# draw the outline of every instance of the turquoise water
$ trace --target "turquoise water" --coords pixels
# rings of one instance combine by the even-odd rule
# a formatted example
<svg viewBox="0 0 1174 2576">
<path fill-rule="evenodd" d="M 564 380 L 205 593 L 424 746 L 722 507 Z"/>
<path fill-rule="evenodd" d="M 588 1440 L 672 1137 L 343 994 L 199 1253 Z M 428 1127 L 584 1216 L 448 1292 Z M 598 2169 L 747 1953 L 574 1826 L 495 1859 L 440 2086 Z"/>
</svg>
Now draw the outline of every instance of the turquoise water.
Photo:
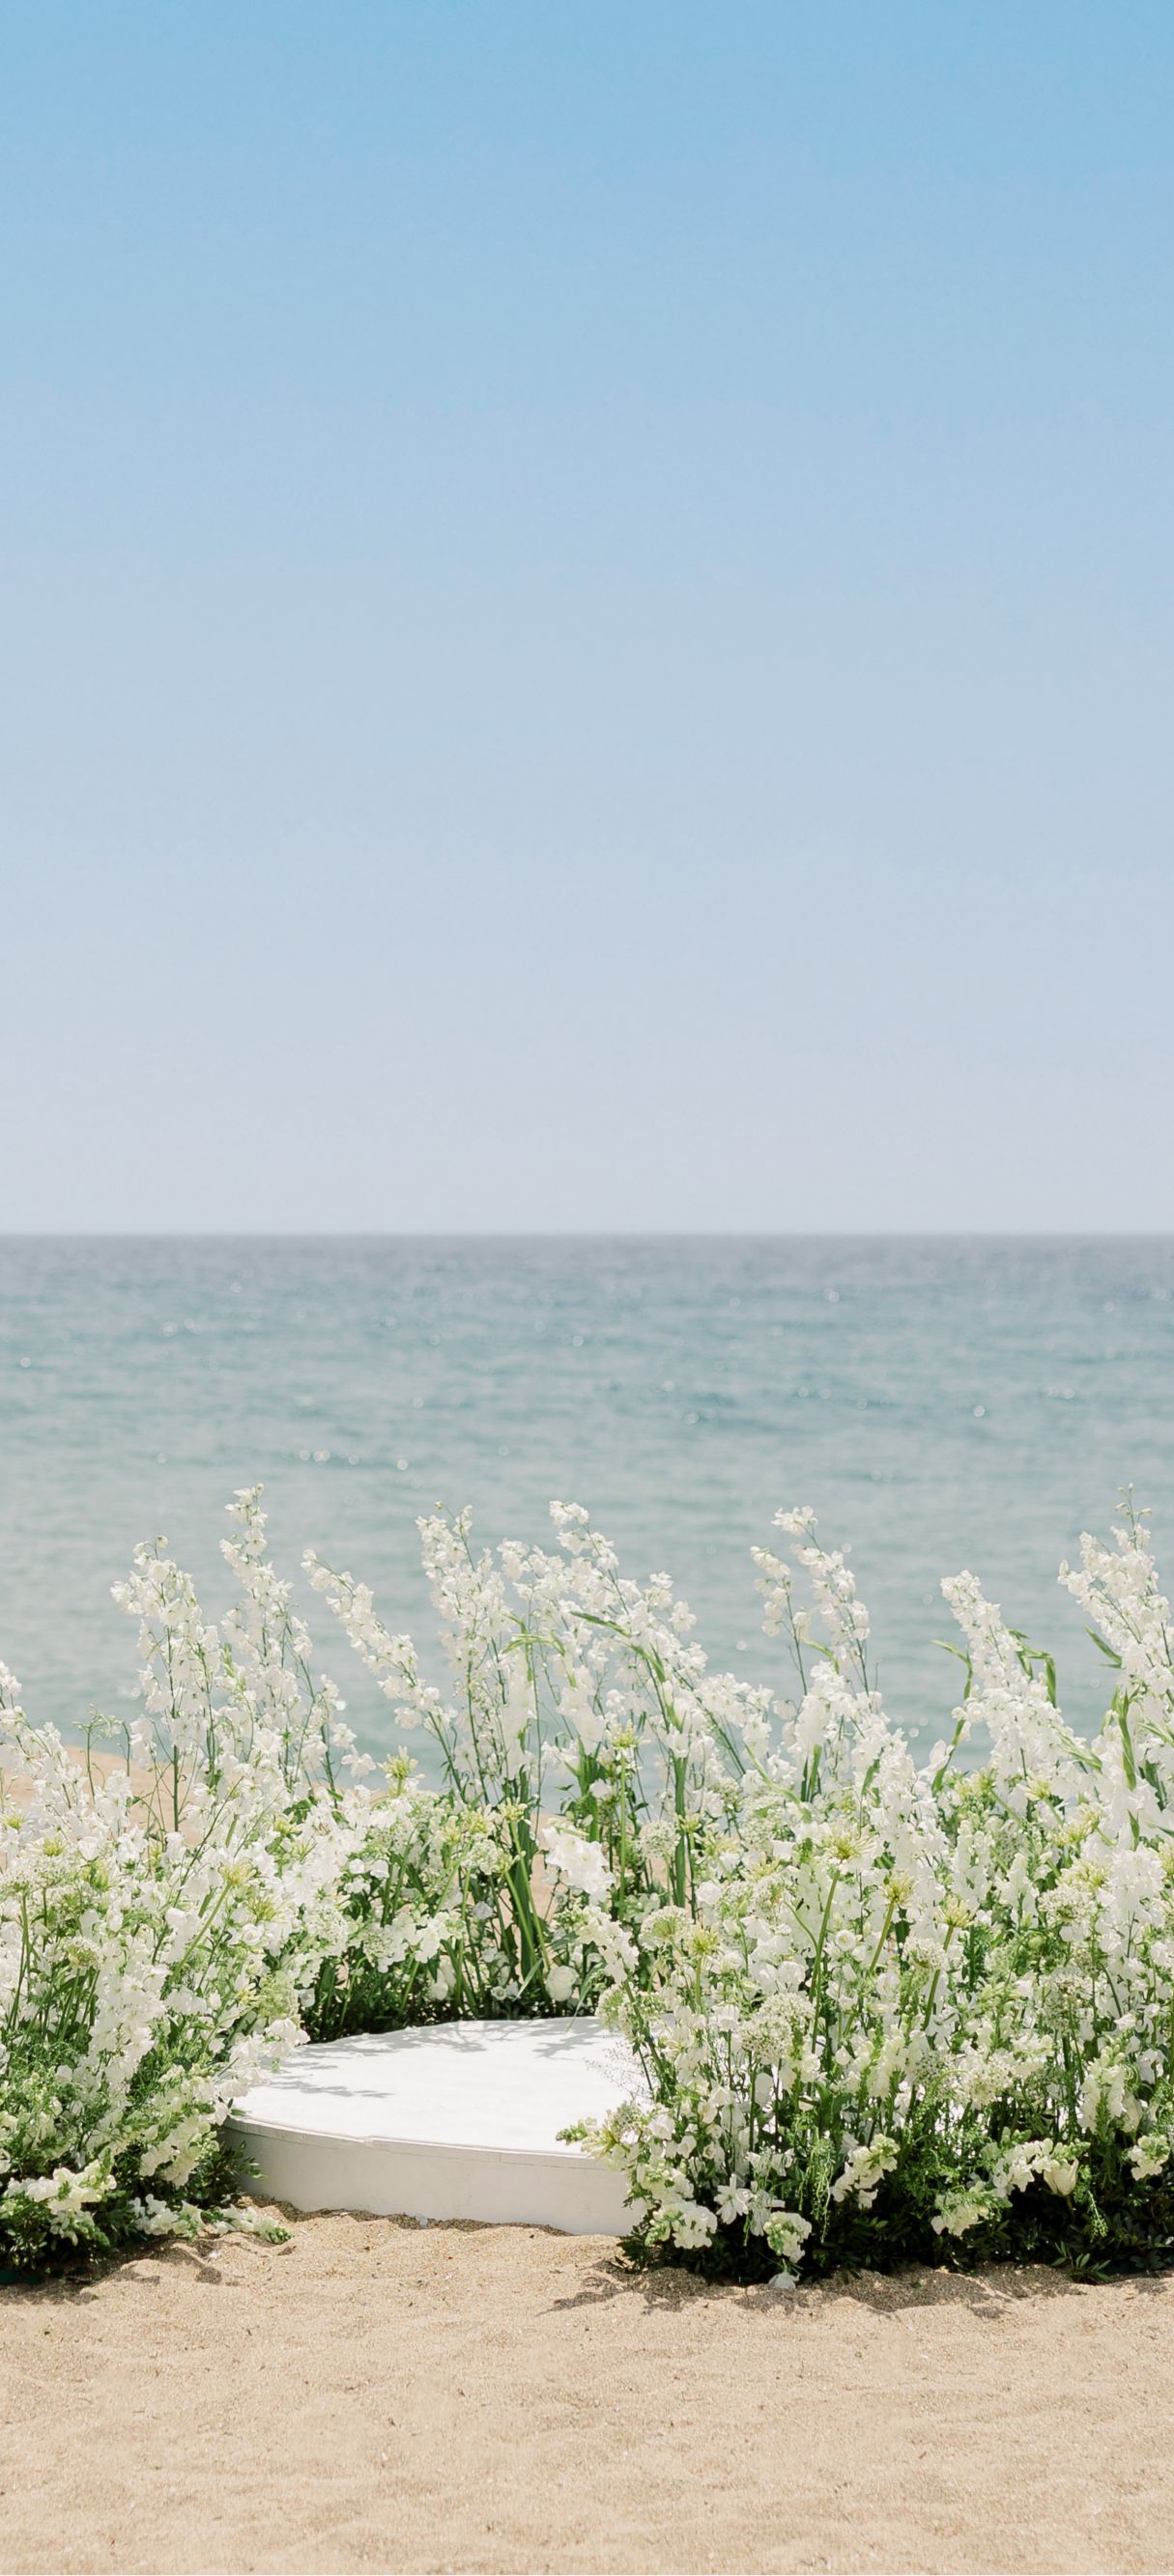
<svg viewBox="0 0 1174 2576">
<path fill-rule="evenodd" d="M 1174 1240 L 815 1239 L 421 1240 L 0 1240 L 0 1653 L 19 1673 L 31 1713 L 74 1729 L 94 1706 L 125 1712 L 134 1638 L 108 1597 L 137 1537 L 163 1532 L 220 1606 L 219 1509 L 237 1485 L 265 1482 L 275 1551 L 292 1569 L 304 1544 L 364 1575 L 392 1623 L 431 1633 L 416 1551 L 415 1515 L 439 1502 L 472 1505 L 481 1534 L 543 1537 L 549 1497 L 584 1501 L 638 1575 L 667 1566 L 691 1602 L 713 1659 L 782 1684 L 778 1652 L 761 1637 L 747 1551 L 780 1503 L 812 1502 L 827 1540 L 847 1543 L 872 1617 L 881 1679 L 894 1710 L 913 1729 L 936 1729 L 954 1694 L 937 1578 L 968 1564 L 1019 1625 L 1058 1648 L 1066 1705 L 1090 1724 L 1100 1675 L 1054 1572 L 1084 1526 L 1106 1527 L 1126 1482 L 1149 1504 L 1174 1577 Z M 371 1746 L 389 1741 L 388 1715 L 315 1605 L 319 1655 L 345 1684 L 352 1717 Z"/>
</svg>

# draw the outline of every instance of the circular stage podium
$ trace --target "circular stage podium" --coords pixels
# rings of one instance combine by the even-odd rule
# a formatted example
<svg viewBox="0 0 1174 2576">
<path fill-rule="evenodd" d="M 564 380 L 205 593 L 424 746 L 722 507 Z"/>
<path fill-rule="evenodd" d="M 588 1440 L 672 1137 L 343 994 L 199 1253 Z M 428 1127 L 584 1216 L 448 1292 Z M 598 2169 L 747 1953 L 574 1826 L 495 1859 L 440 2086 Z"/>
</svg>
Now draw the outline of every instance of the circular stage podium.
<svg viewBox="0 0 1174 2576">
<path fill-rule="evenodd" d="M 624 2042 L 587 2017 L 576 2019 L 455 2023 L 302 2046 L 235 2104 L 229 2129 L 242 2160 L 254 2169 L 250 2189 L 301 2210 L 347 2209 L 377 2215 L 539 2225 L 573 2233 L 627 2233 L 625 2177 L 559 2136 L 558 2131 L 585 2117 L 598 2117 L 645 2090 L 637 2064 Z"/>
</svg>

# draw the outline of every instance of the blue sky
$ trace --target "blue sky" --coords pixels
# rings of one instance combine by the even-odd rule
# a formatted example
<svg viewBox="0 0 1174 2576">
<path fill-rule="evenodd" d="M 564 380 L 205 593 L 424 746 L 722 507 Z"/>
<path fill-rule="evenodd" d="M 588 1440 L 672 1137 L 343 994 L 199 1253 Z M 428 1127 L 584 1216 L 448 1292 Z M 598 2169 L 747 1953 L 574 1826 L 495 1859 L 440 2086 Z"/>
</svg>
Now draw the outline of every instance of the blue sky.
<svg viewBox="0 0 1174 2576">
<path fill-rule="evenodd" d="M 1167 6 L 606 0 L 215 0 L 16 4 L 0 29 L 4 375 L 0 459 L 5 552 L 0 1227 L 15 1229 L 1171 1229 L 1172 657 L 1171 254 L 1174 16 Z"/>
</svg>

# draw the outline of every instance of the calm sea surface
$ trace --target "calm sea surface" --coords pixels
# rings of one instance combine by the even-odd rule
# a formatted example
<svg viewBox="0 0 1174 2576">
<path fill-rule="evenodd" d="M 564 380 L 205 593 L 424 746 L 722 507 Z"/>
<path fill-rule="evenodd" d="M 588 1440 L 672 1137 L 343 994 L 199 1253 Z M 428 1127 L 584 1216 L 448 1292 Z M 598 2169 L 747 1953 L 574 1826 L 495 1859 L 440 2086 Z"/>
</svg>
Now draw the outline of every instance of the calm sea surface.
<svg viewBox="0 0 1174 2576">
<path fill-rule="evenodd" d="M 1064 1702 L 1082 1725 L 1097 1712 L 1098 1661 L 1054 1575 L 1083 1527 L 1108 1527 L 1120 1487 L 1132 1482 L 1174 1576 L 1174 1240 L 821 1239 L 31 1240 L 0 1240 L 0 1654 L 20 1675 L 30 1713 L 74 1731 L 93 1707 L 125 1714 L 134 1636 L 108 1597 L 137 1537 L 164 1533 L 219 1610 L 225 1598 L 217 1547 L 223 1502 L 244 1482 L 265 1483 L 275 1554 L 292 1570 L 305 1543 L 368 1578 L 392 1623 L 432 1637 L 414 1520 L 438 1502 L 472 1505 L 480 1535 L 544 1538 L 549 1497 L 583 1501 L 638 1576 L 666 1566 L 692 1603 L 713 1661 L 783 1684 L 778 1652 L 761 1637 L 748 1550 L 780 1503 L 811 1502 L 827 1541 L 850 1546 L 889 1703 L 911 1730 L 936 1730 L 952 1700 L 955 1668 L 932 1642 L 949 1631 L 937 1579 L 969 1565 L 1016 1623 L 1059 1650 Z M 316 1603 L 316 1642 L 371 1747 L 390 1742 L 390 1718 Z"/>
</svg>

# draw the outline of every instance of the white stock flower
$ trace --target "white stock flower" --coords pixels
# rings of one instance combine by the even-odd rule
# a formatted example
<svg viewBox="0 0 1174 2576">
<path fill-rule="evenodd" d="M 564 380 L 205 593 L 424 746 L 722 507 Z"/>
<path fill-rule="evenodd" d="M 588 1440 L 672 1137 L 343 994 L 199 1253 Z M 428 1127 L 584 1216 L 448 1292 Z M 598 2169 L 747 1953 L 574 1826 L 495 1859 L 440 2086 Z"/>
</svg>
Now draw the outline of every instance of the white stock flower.
<svg viewBox="0 0 1174 2576">
<path fill-rule="evenodd" d="M 602 1902 L 611 1889 L 611 1873 L 602 1847 L 569 1827 L 546 1824 L 541 1827 L 541 1841 L 551 1868 L 566 1878 L 570 1886 L 597 1904 Z"/>
</svg>

